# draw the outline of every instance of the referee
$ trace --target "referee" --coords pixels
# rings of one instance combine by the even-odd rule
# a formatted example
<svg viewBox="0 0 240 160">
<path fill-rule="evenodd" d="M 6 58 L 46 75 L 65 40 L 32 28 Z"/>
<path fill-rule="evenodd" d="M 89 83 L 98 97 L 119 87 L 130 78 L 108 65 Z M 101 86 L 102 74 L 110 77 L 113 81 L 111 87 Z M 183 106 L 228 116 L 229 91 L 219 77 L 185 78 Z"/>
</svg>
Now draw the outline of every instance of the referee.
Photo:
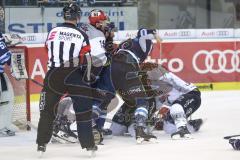
<svg viewBox="0 0 240 160">
<path fill-rule="evenodd" d="M 68 94 L 72 99 L 73 103 L 73 107 L 76 113 L 78 138 L 82 148 L 85 148 L 89 151 L 96 151 L 97 147 L 94 142 L 91 117 L 92 111 L 92 90 L 89 84 L 91 65 L 90 46 L 88 38 L 86 34 L 78 29 L 76 26 L 80 19 L 81 9 L 75 4 L 70 4 L 63 8 L 64 20 L 65 22 L 61 25 L 52 29 L 49 33 L 46 42 L 46 46 L 48 50 L 48 71 L 44 80 L 44 86 L 42 90 L 39 104 L 40 110 L 40 118 L 38 126 L 37 139 L 38 148 L 37 149 L 41 154 L 46 151 L 46 145 L 51 139 L 53 127 L 53 122 L 57 113 L 57 109 L 58 103 L 64 94 Z"/>
</svg>

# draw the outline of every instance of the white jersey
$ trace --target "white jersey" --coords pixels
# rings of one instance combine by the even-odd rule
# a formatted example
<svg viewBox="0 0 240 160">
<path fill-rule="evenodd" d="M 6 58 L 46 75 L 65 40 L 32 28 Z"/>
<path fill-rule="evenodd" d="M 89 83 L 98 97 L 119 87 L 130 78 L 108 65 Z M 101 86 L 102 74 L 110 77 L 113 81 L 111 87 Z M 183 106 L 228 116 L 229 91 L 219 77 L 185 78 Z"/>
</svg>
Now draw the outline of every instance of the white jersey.
<svg viewBox="0 0 240 160">
<path fill-rule="evenodd" d="M 91 47 L 91 53 L 93 66 L 98 67 L 102 66 L 106 63 L 107 59 L 107 58 L 105 54 L 106 52 L 105 47 L 105 43 L 106 39 L 104 33 L 96 28 L 90 24 L 83 23 L 80 25 L 80 29 L 82 30 L 88 35 Z"/>
<path fill-rule="evenodd" d="M 156 68 L 151 71 L 147 71 L 148 77 L 151 81 L 151 84 L 156 86 L 157 84 L 160 89 L 163 88 L 167 88 L 161 90 L 168 90 L 167 92 L 168 98 L 168 102 L 171 103 L 175 101 L 177 99 L 182 95 L 187 93 L 197 88 L 194 84 L 186 82 L 174 74 L 170 72 L 166 72 L 164 73 L 158 68 Z M 170 87 L 170 91 L 169 89 Z"/>
<path fill-rule="evenodd" d="M 188 83 L 181 79 L 177 76 L 175 74 L 168 72 L 170 73 L 166 73 L 160 80 L 164 80 L 163 81 L 167 82 L 173 86 L 172 90 L 168 93 L 168 101 L 171 103 L 175 101 L 177 99 L 182 95 L 187 93 L 197 88 L 196 87 L 196 86 L 191 83 Z"/>
</svg>

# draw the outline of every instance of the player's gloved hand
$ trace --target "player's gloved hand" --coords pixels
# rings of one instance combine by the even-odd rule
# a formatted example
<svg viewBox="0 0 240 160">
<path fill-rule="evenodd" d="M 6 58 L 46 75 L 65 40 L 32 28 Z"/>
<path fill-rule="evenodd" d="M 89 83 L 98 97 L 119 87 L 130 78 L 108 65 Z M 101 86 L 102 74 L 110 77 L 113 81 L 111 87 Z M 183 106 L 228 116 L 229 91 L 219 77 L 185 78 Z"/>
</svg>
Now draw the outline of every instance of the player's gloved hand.
<svg viewBox="0 0 240 160">
<path fill-rule="evenodd" d="M 103 136 L 100 130 L 96 128 L 93 128 L 93 132 L 94 140 L 95 144 L 99 145 L 103 144 L 101 143 L 103 140 Z"/>
<path fill-rule="evenodd" d="M 155 35 L 157 33 L 156 29 L 149 29 L 141 28 L 143 29 L 139 29 L 137 35 L 137 37 L 147 36 L 150 35 Z"/>
<path fill-rule="evenodd" d="M 170 110 L 169 111 L 169 106 L 165 105 L 162 105 L 159 110 L 159 114 L 162 119 L 165 119 L 167 117 L 167 113 L 168 114 Z"/>
<path fill-rule="evenodd" d="M 148 29 L 148 33 L 151 34 L 156 34 L 157 33 L 156 29 Z"/>
<path fill-rule="evenodd" d="M 229 142 L 235 150 L 240 150 L 240 139 L 229 139 Z"/>
<path fill-rule="evenodd" d="M 111 55 L 114 51 L 114 45 L 113 41 L 109 41 L 105 43 L 105 49 L 107 53 Z"/>
</svg>

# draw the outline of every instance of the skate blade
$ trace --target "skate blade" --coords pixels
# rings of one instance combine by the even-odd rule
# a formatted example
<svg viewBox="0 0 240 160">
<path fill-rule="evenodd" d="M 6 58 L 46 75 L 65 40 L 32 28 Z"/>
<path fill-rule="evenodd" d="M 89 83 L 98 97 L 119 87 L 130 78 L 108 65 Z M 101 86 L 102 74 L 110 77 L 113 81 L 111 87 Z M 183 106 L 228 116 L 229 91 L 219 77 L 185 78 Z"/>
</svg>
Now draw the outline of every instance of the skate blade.
<svg viewBox="0 0 240 160">
<path fill-rule="evenodd" d="M 149 142 L 154 143 L 159 143 L 159 141 L 155 138 L 151 138 L 150 137 Z"/>
<path fill-rule="evenodd" d="M 144 138 L 137 138 L 136 140 L 137 144 L 142 144 L 142 143 L 144 140 Z"/>
<path fill-rule="evenodd" d="M 158 143 L 159 141 L 155 138 L 151 138 L 148 140 L 143 139 L 145 138 L 137 138 L 136 142 L 137 140 L 137 144 L 150 143 Z"/>
<path fill-rule="evenodd" d="M 111 135 L 103 135 L 103 138 L 106 139 L 112 139 L 114 137 Z"/>
<path fill-rule="evenodd" d="M 184 136 L 184 137 L 179 136 L 181 135 L 175 135 L 170 138 L 173 140 L 187 140 L 192 139 L 194 138 L 190 135 L 192 134 L 187 134 L 185 135 Z"/>
<path fill-rule="evenodd" d="M 96 151 L 90 151 L 90 158 L 92 158 L 96 157 Z"/>
<path fill-rule="evenodd" d="M 40 151 L 39 152 L 39 157 L 38 155 L 39 160 L 41 158 L 43 158 L 43 156 L 44 152 Z"/>
</svg>

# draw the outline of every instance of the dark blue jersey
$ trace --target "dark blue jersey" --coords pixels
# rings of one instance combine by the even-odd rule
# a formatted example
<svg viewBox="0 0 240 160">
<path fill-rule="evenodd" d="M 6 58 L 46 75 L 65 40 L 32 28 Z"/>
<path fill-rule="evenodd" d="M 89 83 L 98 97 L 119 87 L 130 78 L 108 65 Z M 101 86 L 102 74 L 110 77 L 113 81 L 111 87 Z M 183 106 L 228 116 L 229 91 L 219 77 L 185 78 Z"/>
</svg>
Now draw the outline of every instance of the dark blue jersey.
<svg viewBox="0 0 240 160">
<path fill-rule="evenodd" d="M 2 33 L 0 33 L 0 64 L 2 65 L 9 61 L 11 56 L 11 52 L 9 51 L 7 47 L 3 36 L 2 37 Z"/>
<path fill-rule="evenodd" d="M 153 44 L 151 40 L 149 39 L 144 40 L 141 44 L 141 41 L 139 41 L 139 38 L 135 38 L 133 39 L 132 40 L 133 45 L 132 48 L 130 50 L 139 58 L 140 62 L 143 62 L 151 52 L 152 50 Z M 143 49 L 142 45 L 143 47 L 144 45 L 144 51 Z"/>
</svg>

